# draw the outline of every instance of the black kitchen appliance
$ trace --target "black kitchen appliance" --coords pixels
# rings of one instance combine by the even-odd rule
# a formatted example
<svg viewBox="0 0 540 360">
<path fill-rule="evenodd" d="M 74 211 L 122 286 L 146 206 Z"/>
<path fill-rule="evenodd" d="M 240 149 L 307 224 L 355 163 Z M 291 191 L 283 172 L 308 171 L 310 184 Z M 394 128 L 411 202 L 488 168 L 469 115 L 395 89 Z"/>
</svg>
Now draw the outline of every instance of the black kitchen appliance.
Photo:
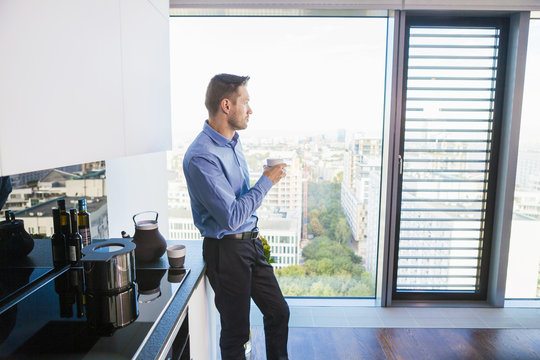
<svg viewBox="0 0 540 360">
<path fill-rule="evenodd" d="M 89 326 L 98 332 L 107 335 L 112 334 L 116 329 L 124 327 L 130 324 L 136 320 L 139 314 L 137 299 L 137 288 L 136 284 L 126 290 L 112 294 L 99 294 L 88 292 L 85 293 L 86 299 L 86 309 L 87 319 Z"/>
<path fill-rule="evenodd" d="M 160 279 L 161 296 L 153 301 L 137 304 L 139 315 L 133 322 L 108 332 L 92 324 L 88 293 L 85 294 L 85 310 L 80 318 L 77 314 L 77 293 L 78 285 L 73 285 L 75 279 L 81 279 L 72 272 L 82 272 L 82 269 L 73 268 L 67 269 L 55 278 L 47 281 L 16 304 L 8 308 L 0 308 L 0 323 L 5 331 L 0 332 L 0 358 L 23 358 L 72 359 L 95 358 L 109 359 L 116 358 L 131 358 L 136 356 L 138 349 L 144 346 L 148 335 L 156 326 L 190 270 L 185 271 L 182 281 L 172 283 L 168 281 L 162 269 L 137 269 L 143 278 Z M 55 288 L 55 283 L 70 284 L 67 288 L 62 288 L 60 295 Z M 66 306 L 71 306 L 73 311 L 67 311 Z M 65 316 L 71 313 L 71 317 Z"/>
<path fill-rule="evenodd" d="M 138 295 L 138 302 L 143 303 L 153 301 L 161 297 L 161 281 L 167 270 L 163 269 L 156 269 L 156 271 L 151 272 L 143 270 L 136 270 L 139 297 Z"/>
<path fill-rule="evenodd" d="M 24 228 L 24 221 L 15 219 L 15 214 L 9 210 L 5 212 L 5 221 L 0 221 L 0 259 L 20 258 L 25 256 L 33 250 L 34 246 L 34 241 Z"/>
<path fill-rule="evenodd" d="M 128 290 L 134 284 L 135 278 L 135 244 L 127 239 L 116 239 L 94 243 L 82 249 L 83 258 L 82 259 L 86 289 L 88 292 L 95 293 L 112 294 Z"/>
<path fill-rule="evenodd" d="M 36 281 L 37 281 L 51 272 L 54 268 L 27 268 L 23 267 L 17 268 L 0 268 L 0 304 L 1 304 L 15 294 L 26 288 Z"/>
<path fill-rule="evenodd" d="M 90 327 L 107 334 L 112 333 L 115 329 L 130 325 L 139 315 L 137 300 L 138 293 L 135 281 L 135 244 L 125 239 L 116 239 L 92 244 L 82 249 L 83 256 L 82 261 L 84 271 L 87 319 Z"/>
</svg>

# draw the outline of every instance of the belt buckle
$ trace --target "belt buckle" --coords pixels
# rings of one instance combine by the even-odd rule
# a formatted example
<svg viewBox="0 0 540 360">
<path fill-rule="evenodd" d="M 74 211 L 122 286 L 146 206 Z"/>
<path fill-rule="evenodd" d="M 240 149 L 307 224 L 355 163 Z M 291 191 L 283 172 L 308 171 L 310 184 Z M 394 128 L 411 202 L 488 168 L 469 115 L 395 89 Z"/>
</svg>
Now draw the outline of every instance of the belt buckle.
<svg viewBox="0 0 540 360">
<path fill-rule="evenodd" d="M 258 227 L 254 227 L 256 228 L 253 228 L 250 235 L 250 239 L 253 240 L 257 239 L 259 234 L 259 230 Z"/>
</svg>

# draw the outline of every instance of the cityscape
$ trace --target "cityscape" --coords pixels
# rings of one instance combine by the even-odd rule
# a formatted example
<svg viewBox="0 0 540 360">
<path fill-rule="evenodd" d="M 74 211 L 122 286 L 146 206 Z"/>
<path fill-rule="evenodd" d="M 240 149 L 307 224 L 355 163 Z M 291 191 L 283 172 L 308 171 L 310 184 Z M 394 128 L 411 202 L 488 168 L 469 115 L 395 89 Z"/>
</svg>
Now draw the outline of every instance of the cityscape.
<svg viewBox="0 0 540 360">
<path fill-rule="evenodd" d="M 287 296 L 308 296 L 373 297 L 377 264 L 381 171 L 381 138 L 366 137 L 363 133 L 347 133 L 344 129 L 322 135 L 291 139 L 267 138 L 243 139 L 244 151 L 250 168 L 252 184 L 260 177 L 265 159 L 269 157 L 283 158 L 289 166 L 286 177 L 270 191 L 258 212 L 260 232 L 269 242 L 278 279 Z M 540 258 L 537 253 L 531 254 L 529 244 L 522 244 L 521 225 L 524 221 L 529 226 L 539 226 L 540 154 L 536 146 L 521 150 L 516 182 L 515 223 L 512 239 L 513 249 L 527 254 L 529 267 L 534 266 L 534 285 L 525 285 L 521 279 L 512 281 L 529 298 L 536 297 Z M 185 147 L 180 147 L 169 154 L 169 222 L 171 239 L 201 239 L 199 232 L 193 225 L 189 204 L 189 197 L 181 167 Z M 429 260 L 414 259 L 416 265 L 444 268 L 436 273 L 416 269 L 402 272 L 411 276 L 401 284 L 412 286 L 421 282 L 418 278 L 433 274 L 433 288 L 451 289 L 474 285 L 474 283 L 456 284 L 456 278 L 462 283 L 466 275 L 469 279 L 474 275 L 464 274 L 463 269 L 451 270 L 452 266 L 460 266 L 460 260 L 445 259 Z M 441 241 L 435 247 L 447 249 L 423 250 L 420 255 L 428 253 L 443 256 L 462 255 L 463 242 L 453 249 L 449 241 Z M 352 251 L 350 264 L 341 262 L 336 258 L 346 250 Z M 457 197 L 471 185 L 459 183 L 454 190 Z M 314 246 L 324 250 L 322 258 L 312 259 Z M 456 237 L 456 228 L 438 234 L 439 237 Z M 438 169 L 448 170 L 451 165 L 440 163 Z M 435 196 L 447 196 L 444 192 L 435 192 Z M 331 211 L 335 224 L 328 218 Z M 332 193 L 336 205 L 332 208 Z M 432 225 L 440 225 L 441 221 L 434 221 Z M 478 237 L 478 233 L 473 233 L 467 236 Z M 408 236 L 419 235 L 409 231 Z M 435 236 L 423 233 L 426 238 Z M 425 246 L 435 246 L 426 241 Z M 463 147 L 468 145 L 447 145 Z"/>
<path fill-rule="evenodd" d="M 270 191 L 257 212 L 261 234 L 271 244 L 271 255 L 275 261 L 273 265 L 284 292 L 288 296 L 355 297 L 373 297 L 375 293 L 375 278 L 377 262 L 381 173 L 381 139 L 341 130 L 335 132 L 295 139 L 265 138 L 243 139 L 244 149 L 250 170 L 250 179 L 253 184 L 260 176 L 267 157 L 282 157 L 288 165 L 287 176 Z M 91 228 L 92 238 L 108 238 L 105 162 L 97 162 L 58 169 L 54 169 L 12 176 L 13 189 L 3 210 L 14 210 L 17 218 L 24 220 L 26 230 L 36 238 L 50 237 L 53 232 L 51 209 L 56 206 L 56 199 L 65 198 L 69 207 L 74 207 L 78 198 L 85 197 L 92 215 Z M 540 234 L 540 147 L 534 143 L 521 147 L 517 168 L 514 211 L 508 277 L 508 292 L 512 298 L 535 298 L 540 296 L 540 246 L 532 234 Z M 181 166 L 185 147 L 180 147 L 168 153 L 169 187 L 169 239 L 188 241 L 201 239 L 200 233 L 193 225 L 188 192 Z"/>
<path fill-rule="evenodd" d="M 91 237 L 98 239 L 109 238 L 108 227 L 105 165 L 104 161 L 82 164 L 55 169 L 51 169 L 15 175 L 10 176 L 13 188 L 2 211 L 12 210 L 18 219 L 23 220 L 26 231 L 35 238 L 50 238 L 54 232 L 52 213 L 52 208 L 57 207 L 56 200 L 65 199 L 67 208 L 77 208 L 77 200 L 81 198 L 87 199 L 88 210 L 91 214 Z"/>
<path fill-rule="evenodd" d="M 374 296 L 374 274 L 376 270 L 376 252 L 378 240 L 378 215 L 381 151 L 381 139 L 365 138 L 360 134 L 350 134 L 348 139 L 345 129 L 331 134 L 295 138 L 295 140 L 275 138 L 252 138 L 242 139 L 245 154 L 250 170 L 250 182 L 255 183 L 261 175 L 267 158 L 282 158 L 287 164 L 287 176 L 270 190 L 257 213 L 261 235 L 269 242 L 276 272 L 284 292 L 296 296 Z M 172 239 L 200 239 L 200 232 L 193 226 L 187 188 L 181 167 L 185 146 L 169 153 L 169 230 Z M 316 242 L 319 247 L 329 245 L 338 246 L 327 254 L 309 258 L 310 249 Z M 332 288 L 336 278 L 342 276 L 345 280 L 338 290 Z M 343 261 L 342 266 L 336 266 L 337 260 Z M 340 253 L 344 259 L 335 259 Z M 326 261 L 333 263 L 325 268 Z"/>
</svg>

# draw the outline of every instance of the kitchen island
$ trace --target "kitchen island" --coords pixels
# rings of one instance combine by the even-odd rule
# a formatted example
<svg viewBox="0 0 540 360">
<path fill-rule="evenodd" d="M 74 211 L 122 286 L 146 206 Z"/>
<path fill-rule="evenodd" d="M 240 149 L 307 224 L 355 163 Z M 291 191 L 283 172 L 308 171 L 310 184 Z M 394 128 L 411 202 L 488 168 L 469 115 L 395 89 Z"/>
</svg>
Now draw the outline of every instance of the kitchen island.
<svg viewBox="0 0 540 360">
<path fill-rule="evenodd" d="M 176 271 L 169 268 L 166 254 L 159 260 L 148 263 L 136 263 L 138 288 L 137 301 L 139 313 L 132 323 L 108 333 L 98 333 L 88 325 L 87 298 L 83 297 L 80 281 L 83 277 L 81 269 L 66 267 L 53 268 L 50 253 L 50 241 L 46 239 L 35 240 L 36 246 L 27 258 L 17 261 L 6 261 L 0 264 L 3 276 L 0 281 L 10 286 L 3 286 L 4 297 L 0 301 L 0 358 L 34 358 L 42 356 L 49 358 L 105 358 L 110 359 L 209 358 L 213 344 L 210 324 L 214 321 L 207 298 L 207 286 L 204 274 L 205 267 L 202 258 L 202 241 L 170 241 L 186 245 L 187 253 L 184 268 L 188 271 Z M 20 281 L 12 281 L 15 273 L 21 273 Z"/>
</svg>

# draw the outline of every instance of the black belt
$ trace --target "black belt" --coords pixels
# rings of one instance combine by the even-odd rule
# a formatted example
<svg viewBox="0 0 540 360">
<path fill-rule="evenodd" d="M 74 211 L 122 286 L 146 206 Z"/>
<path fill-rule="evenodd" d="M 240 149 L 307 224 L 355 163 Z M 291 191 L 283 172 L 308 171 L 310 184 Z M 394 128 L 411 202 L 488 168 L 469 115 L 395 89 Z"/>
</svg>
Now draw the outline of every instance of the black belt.
<svg viewBox="0 0 540 360">
<path fill-rule="evenodd" d="M 222 239 L 239 240 L 245 239 L 250 240 L 258 239 L 259 231 L 258 227 L 256 227 L 252 230 L 253 231 L 234 234 L 228 234 L 223 236 Z"/>
</svg>

